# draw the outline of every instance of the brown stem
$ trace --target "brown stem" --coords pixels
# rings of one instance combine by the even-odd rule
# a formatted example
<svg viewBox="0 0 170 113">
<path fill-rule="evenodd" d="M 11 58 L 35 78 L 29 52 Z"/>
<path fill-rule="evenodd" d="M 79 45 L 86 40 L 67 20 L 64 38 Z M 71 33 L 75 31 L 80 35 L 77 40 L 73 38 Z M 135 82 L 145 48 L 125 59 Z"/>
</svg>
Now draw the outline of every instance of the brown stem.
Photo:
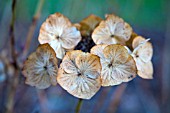
<svg viewBox="0 0 170 113">
<path fill-rule="evenodd" d="M 7 94 L 6 108 L 5 111 L 7 113 L 12 113 L 14 104 L 14 97 L 16 90 L 17 84 L 18 86 L 18 82 L 19 68 L 17 62 L 17 55 L 15 49 L 15 41 L 14 30 L 15 16 L 15 12 L 16 4 L 17 0 L 13 0 L 12 3 L 12 17 L 10 27 L 10 38 L 11 36 L 10 40 L 11 48 L 12 64 L 14 67 L 14 75 L 8 79 Z"/>
<path fill-rule="evenodd" d="M 11 50 L 11 54 L 13 62 L 15 68 L 17 68 L 17 57 L 15 49 L 15 43 L 14 30 L 15 18 L 15 14 L 16 0 L 13 0 L 12 3 L 12 17 L 10 25 L 10 35 L 11 39 L 10 37 Z"/>
<path fill-rule="evenodd" d="M 37 5 L 36 11 L 33 17 L 31 27 L 30 25 L 29 31 L 27 35 L 27 36 L 24 49 L 23 52 L 22 59 L 24 60 L 27 55 L 27 54 L 29 50 L 31 41 L 36 27 L 38 19 L 40 18 L 41 12 L 42 7 L 44 3 L 44 0 L 39 0 L 39 1 Z"/>
<path fill-rule="evenodd" d="M 79 99 L 75 110 L 75 113 L 80 113 L 81 106 L 83 101 L 83 99 Z"/>
<path fill-rule="evenodd" d="M 5 113 L 12 113 L 14 108 L 14 99 L 17 87 L 18 83 L 18 79 L 19 80 L 17 75 L 19 75 L 19 70 L 18 69 L 14 71 L 16 72 L 14 74 L 15 76 L 11 78 L 10 79 L 8 83 L 7 94 L 7 99 Z"/>
</svg>

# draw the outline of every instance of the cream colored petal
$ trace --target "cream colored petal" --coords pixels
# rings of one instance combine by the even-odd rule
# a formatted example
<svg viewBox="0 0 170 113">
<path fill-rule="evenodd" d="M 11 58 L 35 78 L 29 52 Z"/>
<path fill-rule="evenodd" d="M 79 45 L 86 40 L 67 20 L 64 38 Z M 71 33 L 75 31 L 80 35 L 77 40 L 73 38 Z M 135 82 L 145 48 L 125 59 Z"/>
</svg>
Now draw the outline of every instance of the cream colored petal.
<svg viewBox="0 0 170 113">
<path fill-rule="evenodd" d="M 103 52 L 104 48 L 108 45 L 104 44 L 100 44 L 102 45 L 97 45 L 90 49 L 92 50 L 90 52 L 93 54 L 98 56 L 102 59 L 104 59 L 104 55 Z"/>
<path fill-rule="evenodd" d="M 151 60 L 153 55 L 153 51 L 151 43 L 147 43 L 143 46 L 137 51 L 140 58 L 145 62 L 147 62 Z"/>
<path fill-rule="evenodd" d="M 53 41 L 49 43 L 54 50 L 56 54 L 56 57 L 60 59 L 62 59 L 64 56 L 66 51 L 62 46 L 60 42 L 57 42 L 56 40 L 54 41 Z"/>
<path fill-rule="evenodd" d="M 109 26 L 109 29 L 112 35 L 114 35 L 113 39 L 114 38 L 118 41 L 114 44 L 122 44 L 124 45 L 126 41 L 127 41 L 129 40 L 132 33 L 132 27 L 131 29 L 130 25 L 123 21 L 123 19 L 118 17 L 119 16 L 111 15 L 113 14 L 109 15 L 108 15 L 105 22 L 106 22 L 106 26 Z"/>
<path fill-rule="evenodd" d="M 113 73 L 112 75 L 112 70 L 111 70 L 106 66 L 102 65 L 101 77 L 102 81 L 102 86 L 112 86 L 117 85 L 123 82 L 119 81 L 118 81 L 112 77 Z M 106 65 L 108 65 L 107 62 Z"/>
<path fill-rule="evenodd" d="M 95 72 L 100 73 L 101 69 L 101 66 L 99 57 L 95 55 L 88 53 L 83 53 L 79 55 L 78 55 L 75 60 L 77 66 L 80 70 L 80 71 L 84 72 L 89 71 L 97 71 Z"/>
<path fill-rule="evenodd" d="M 76 66 L 75 61 L 76 56 L 77 56 L 83 52 L 79 50 L 74 50 L 76 51 L 67 52 L 65 56 L 62 61 L 62 66 L 64 70 L 68 73 L 72 73 L 77 74 L 78 72 L 78 70 Z"/>
<path fill-rule="evenodd" d="M 58 27 L 59 25 L 59 28 L 63 28 L 64 29 L 72 25 L 69 19 L 63 15 L 59 13 L 55 13 L 55 14 L 50 15 L 46 21 L 47 22 L 49 23 L 47 24 L 54 26 L 54 27 Z"/>
<path fill-rule="evenodd" d="M 136 36 L 133 41 L 132 44 L 133 49 L 137 47 L 137 46 L 141 44 L 141 42 L 147 40 L 141 36 Z"/>
<path fill-rule="evenodd" d="M 74 86 L 72 85 L 76 83 L 73 81 L 75 81 L 77 77 L 77 75 L 70 73 L 69 74 L 65 72 L 63 68 L 62 67 L 61 65 L 59 71 L 58 69 L 58 73 L 57 80 L 58 82 L 61 86 L 62 87 L 66 90 L 67 90 L 72 87 Z"/>
<path fill-rule="evenodd" d="M 145 67 L 143 69 L 138 71 L 138 75 L 143 78 L 146 79 L 153 79 L 153 66 L 151 62 L 151 61 L 148 62 L 144 64 L 146 65 L 142 65 Z"/>
<path fill-rule="evenodd" d="M 109 69 L 112 73 L 112 75 L 110 75 L 112 78 L 118 81 L 127 82 L 131 80 L 135 77 L 137 72 L 136 67 L 136 65 L 134 59 L 132 57 L 124 47 L 125 46 L 117 45 L 108 45 L 110 46 L 106 46 L 104 50 L 103 50 L 105 58 L 110 60 L 107 61 L 108 65 L 107 63 L 108 71 Z M 103 64 L 102 67 L 103 69 Z"/>
<path fill-rule="evenodd" d="M 147 79 L 152 79 L 153 77 L 153 66 L 151 61 L 147 62 L 148 63 L 143 62 L 140 58 L 135 58 L 136 63 L 138 71 L 138 75 L 142 78 Z"/>
<path fill-rule="evenodd" d="M 57 58 L 58 58 L 62 59 L 65 54 L 66 49 L 73 49 L 78 43 L 81 39 L 81 36 L 79 31 L 77 31 L 76 27 L 74 27 L 71 23 L 68 18 L 67 18 L 63 15 L 59 13 L 55 13 L 55 14 L 50 15 L 42 25 L 40 29 L 40 33 L 38 39 L 40 43 L 40 44 L 49 43 L 53 49 L 54 49 L 57 54 L 56 53 Z"/>
<path fill-rule="evenodd" d="M 110 37 L 111 35 L 110 31 L 108 27 L 109 26 L 106 26 L 104 22 L 103 20 L 97 28 L 96 28 L 92 34 L 92 38 L 96 45 L 97 44 L 115 44 L 117 42 L 116 39 Z"/>
<path fill-rule="evenodd" d="M 123 64 L 121 64 L 114 68 L 112 68 L 114 76 L 116 80 L 121 81 L 122 79 L 123 82 L 127 82 L 131 80 L 136 77 L 137 71 L 134 59 L 130 56 L 129 57 L 125 63 Z"/>
<path fill-rule="evenodd" d="M 146 41 L 146 39 L 140 36 L 138 36 L 134 39 L 133 43 L 133 47 L 134 49 L 133 54 L 137 57 L 138 57 L 144 61 L 145 62 L 146 62 L 150 61 L 153 55 L 153 48 L 151 43 Z"/>
<path fill-rule="evenodd" d="M 66 29 L 65 29 L 62 35 L 61 36 L 60 41 L 62 45 L 62 47 L 67 48 L 65 49 L 70 49 L 75 47 L 80 41 L 81 40 L 81 36 L 80 32 L 75 28 L 77 27 L 70 27 Z"/>
<path fill-rule="evenodd" d="M 55 14 L 50 15 L 42 25 L 40 29 L 40 33 L 38 39 L 41 44 L 48 43 L 56 39 L 57 36 L 61 36 L 61 35 L 65 29 L 71 26 L 72 25 L 68 18 L 63 15 L 59 13 L 55 13 Z"/>
<path fill-rule="evenodd" d="M 25 62 L 24 65 L 22 73 L 26 77 L 26 81 L 25 83 L 36 87 L 40 89 L 44 89 L 50 86 L 51 84 L 56 85 L 57 83 L 56 79 L 51 81 L 51 78 L 56 78 L 58 69 L 58 65 L 55 52 L 54 51 L 50 46 L 49 44 L 43 44 L 39 46 L 38 47 L 36 51 L 37 52 L 32 53 Z"/>
<path fill-rule="evenodd" d="M 118 63 L 122 63 L 126 62 L 128 57 L 129 57 L 129 53 L 128 52 L 124 47 L 125 46 L 120 45 L 116 45 L 112 44 L 113 45 L 108 45 L 107 48 L 106 46 L 104 50 L 103 50 L 105 58 L 109 59 L 113 62 Z"/>
<path fill-rule="evenodd" d="M 52 30 L 47 31 L 49 30 L 47 30 L 42 27 L 46 26 L 43 24 L 42 24 L 38 38 L 38 42 L 39 40 L 40 44 L 49 43 L 54 40 L 55 40 L 56 36 L 57 35 L 53 33 L 51 32 L 50 31 Z"/>
<path fill-rule="evenodd" d="M 132 33 L 132 27 L 131 29 L 130 25 L 123 21 L 124 20 L 116 16 L 111 14 L 112 15 L 107 15 L 106 20 L 101 22 L 99 25 L 94 31 L 92 35 L 92 38 L 96 44 L 121 44 L 125 45 L 125 42 L 129 40 Z"/>
<path fill-rule="evenodd" d="M 71 51 L 66 55 L 67 57 L 64 57 L 64 58 L 61 66 L 58 72 L 57 80 L 60 85 L 71 94 L 76 97 L 85 99 L 89 99 L 100 89 L 101 85 L 100 73 L 101 67 L 99 59 L 100 58 L 96 56 L 89 53 L 85 53 L 78 51 Z M 69 68 L 68 65 L 64 64 L 63 63 L 64 62 L 66 61 L 67 62 L 68 56 L 70 59 L 74 59 L 72 61 L 72 65 L 76 68 L 77 68 L 78 73 L 74 73 L 74 70 L 68 69 Z M 77 54 L 73 54 L 76 52 L 77 52 Z M 71 73 L 66 73 L 69 72 Z"/>
<path fill-rule="evenodd" d="M 78 98 L 86 99 L 90 99 L 100 88 L 101 86 L 100 79 L 93 79 L 83 76 L 77 76 L 73 74 L 67 74 L 61 67 L 58 72 L 57 80 L 60 85 L 68 92 L 74 96 Z"/>
</svg>

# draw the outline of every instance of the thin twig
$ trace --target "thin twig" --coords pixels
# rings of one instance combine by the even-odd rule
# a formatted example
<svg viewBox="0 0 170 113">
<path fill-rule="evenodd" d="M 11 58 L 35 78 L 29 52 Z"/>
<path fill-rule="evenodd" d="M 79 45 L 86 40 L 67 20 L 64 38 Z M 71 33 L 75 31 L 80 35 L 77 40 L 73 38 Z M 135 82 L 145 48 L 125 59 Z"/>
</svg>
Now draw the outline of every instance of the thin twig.
<svg viewBox="0 0 170 113">
<path fill-rule="evenodd" d="M 17 84 L 18 86 L 18 82 L 19 68 L 17 62 L 17 55 L 15 49 L 15 41 L 14 30 L 15 16 L 15 12 L 16 4 L 17 0 L 13 0 L 12 3 L 12 17 L 10 27 L 10 37 L 11 37 L 10 39 L 11 49 L 12 63 L 14 67 L 14 77 L 13 75 L 10 79 L 9 77 L 7 89 L 7 95 L 6 108 L 5 112 L 8 113 L 12 113 L 14 104 L 14 97 L 16 90 Z"/>
<path fill-rule="evenodd" d="M 23 52 L 22 59 L 25 59 L 26 55 L 27 56 L 30 46 L 33 35 L 37 24 L 38 19 L 39 19 L 41 14 L 41 10 L 43 6 L 44 2 L 44 0 L 39 0 L 38 4 L 37 5 L 36 11 L 33 17 L 31 27 L 30 25 L 29 31 L 27 35 L 27 36 L 24 49 L 23 48 Z"/>
<path fill-rule="evenodd" d="M 76 107 L 75 112 L 76 113 L 80 113 L 81 106 L 83 101 L 83 99 L 79 99 L 79 100 Z"/>
<path fill-rule="evenodd" d="M 11 40 L 10 38 L 11 50 L 11 54 L 14 66 L 15 66 L 16 69 L 17 66 L 17 59 L 16 55 L 17 57 L 15 49 L 15 43 L 14 30 L 15 18 L 15 14 L 16 0 L 13 0 L 12 3 L 12 17 L 10 25 L 10 34 Z"/>
</svg>

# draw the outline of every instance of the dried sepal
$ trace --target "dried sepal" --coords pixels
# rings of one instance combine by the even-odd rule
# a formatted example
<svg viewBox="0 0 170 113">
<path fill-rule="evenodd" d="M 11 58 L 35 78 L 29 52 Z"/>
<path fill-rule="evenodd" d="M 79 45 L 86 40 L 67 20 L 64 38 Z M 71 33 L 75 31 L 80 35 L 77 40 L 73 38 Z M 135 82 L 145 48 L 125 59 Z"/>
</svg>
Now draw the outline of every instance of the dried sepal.
<svg viewBox="0 0 170 113">
<path fill-rule="evenodd" d="M 140 77 L 146 79 L 153 79 L 153 65 L 151 61 L 145 62 L 144 62 L 140 59 L 138 59 L 134 58 L 136 62 L 136 67 L 137 65 L 138 72 L 137 72 Z"/>
<path fill-rule="evenodd" d="M 63 15 L 59 13 L 55 13 L 55 14 L 50 15 L 42 25 L 40 29 L 40 33 L 38 39 L 40 43 L 40 44 L 49 43 L 51 47 L 55 50 L 57 57 L 58 58 L 62 59 L 65 54 L 67 48 L 68 49 L 72 49 L 78 44 L 81 39 L 81 37 L 80 33 L 74 25 L 70 22 L 68 18 Z"/>
<path fill-rule="evenodd" d="M 101 81 L 100 76 L 101 67 L 99 57 L 98 57 L 95 55 L 88 53 L 83 53 L 82 51 L 76 50 L 75 51 L 67 52 L 61 63 L 60 68 L 58 72 L 57 80 L 60 85 L 68 92 L 74 96 L 80 98 L 85 99 L 89 99 L 93 96 L 94 96 L 96 92 L 100 89 L 101 85 Z"/>
<path fill-rule="evenodd" d="M 34 86 L 39 89 L 43 89 L 48 88 L 52 83 L 52 85 L 56 85 L 57 83 L 56 79 L 58 68 L 57 60 L 55 52 L 51 47 L 49 44 L 41 44 L 43 45 L 39 45 L 36 51 L 31 54 L 25 62 L 23 68 L 22 74 L 26 77 L 26 81 L 25 83 L 29 85 Z"/>
<path fill-rule="evenodd" d="M 130 25 L 128 23 L 124 22 L 125 21 L 121 18 L 119 18 L 119 17 L 112 14 L 106 16 L 106 20 L 100 22 L 99 26 L 96 28 L 92 34 L 92 38 L 95 43 L 98 44 L 121 44 L 125 45 L 125 42 L 129 40 L 132 33 L 132 29 Z"/>
<path fill-rule="evenodd" d="M 134 50 L 133 51 L 132 55 L 134 58 L 135 59 L 138 71 L 138 75 L 141 77 L 145 79 L 152 79 L 153 77 L 153 66 L 151 60 L 153 53 L 153 48 L 151 43 L 147 41 L 149 40 L 147 39 L 146 39 L 140 36 L 137 36 L 133 41 L 132 45 Z"/>
<path fill-rule="evenodd" d="M 84 36 L 90 36 L 93 31 L 98 25 L 100 22 L 101 21 L 103 20 L 99 17 L 92 14 L 82 20 L 80 23 L 80 31 L 83 37 Z"/>
<path fill-rule="evenodd" d="M 91 53 L 96 55 L 100 57 L 100 59 L 105 59 L 103 52 L 104 48 L 109 45 L 106 44 L 101 44 L 97 45 L 90 49 L 92 50 L 90 51 Z"/>
<path fill-rule="evenodd" d="M 136 57 L 140 57 L 140 59 L 141 59 L 145 62 L 146 62 L 150 61 L 153 55 L 153 48 L 151 43 L 149 42 L 144 38 L 140 36 L 137 36 L 133 41 L 132 45 L 134 50 L 133 55 L 134 53 Z"/>
<path fill-rule="evenodd" d="M 133 79 L 136 75 L 137 71 L 134 59 L 132 57 L 128 52 L 124 46 L 120 45 L 116 45 L 112 44 L 113 45 L 109 45 L 104 48 L 100 45 L 95 46 L 92 50 L 91 52 L 94 54 L 99 55 L 102 67 L 101 75 L 102 81 L 102 86 L 110 86 L 117 85 L 123 82 L 127 82 Z M 97 53 L 99 53 L 103 54 L 102 57 Z M 99 49 L 96 49 L 97 47 Z M 100 52 L 97 52 L 99 51 L 100 49 Z M 98 50 L 96 51 L 94 50 Z"/>
</svg>

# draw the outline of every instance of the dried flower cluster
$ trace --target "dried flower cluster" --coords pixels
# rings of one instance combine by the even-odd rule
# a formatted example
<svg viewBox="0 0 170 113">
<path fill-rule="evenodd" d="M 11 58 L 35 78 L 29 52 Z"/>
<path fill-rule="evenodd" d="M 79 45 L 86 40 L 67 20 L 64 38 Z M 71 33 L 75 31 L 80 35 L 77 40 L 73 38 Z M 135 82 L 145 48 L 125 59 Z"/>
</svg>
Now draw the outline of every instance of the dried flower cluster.
<svg viewBox="0 0 170 113">
<path fill-rule="evenodd" d="M 41 45 L 37 48 L 36 52 L 32 53 L 25 62 L 23 70 L 23 73 L 26 78 L 26 83 L 32 86 L 36 86 L 37 88 L 42 89 L 48 88 L 51 84 L 56 85 L 57 81 L 64 90 L 76 97 L 84 99 L 89 99 L 95 95 L 101 86 L 112 86 L 120 84 L 123 82 L 128 82 L 134 78 L 135 78 L 137 74 L 141 77 L 147 79 L 153 78 L 153 68 L 151 60 L 153 52 L 152 44 L 148 42 L 149 40 L 135 34 L 131 26 L 122 19 L 117 16 L 110 14 L 106 15 L 106 19 L 102 20 L 101 18 L 94 15 L 91 15 L 81 21 L 80 23 L 72 24 L 67 17 L 59 13 L 51 14 L 42 25 L 40 29 L 40 33 L 38 39 Z M 60 65 L 58 70 L 57 58 L 62 59 L 62 63 Z M 81 51 L 84 50 L 84 47 L 92 47 L 85 52 Z M 74 50 L 78 44 L 80 50 Z M 92 43 L 97 45 L 91 46 Z"/>
</svg>

